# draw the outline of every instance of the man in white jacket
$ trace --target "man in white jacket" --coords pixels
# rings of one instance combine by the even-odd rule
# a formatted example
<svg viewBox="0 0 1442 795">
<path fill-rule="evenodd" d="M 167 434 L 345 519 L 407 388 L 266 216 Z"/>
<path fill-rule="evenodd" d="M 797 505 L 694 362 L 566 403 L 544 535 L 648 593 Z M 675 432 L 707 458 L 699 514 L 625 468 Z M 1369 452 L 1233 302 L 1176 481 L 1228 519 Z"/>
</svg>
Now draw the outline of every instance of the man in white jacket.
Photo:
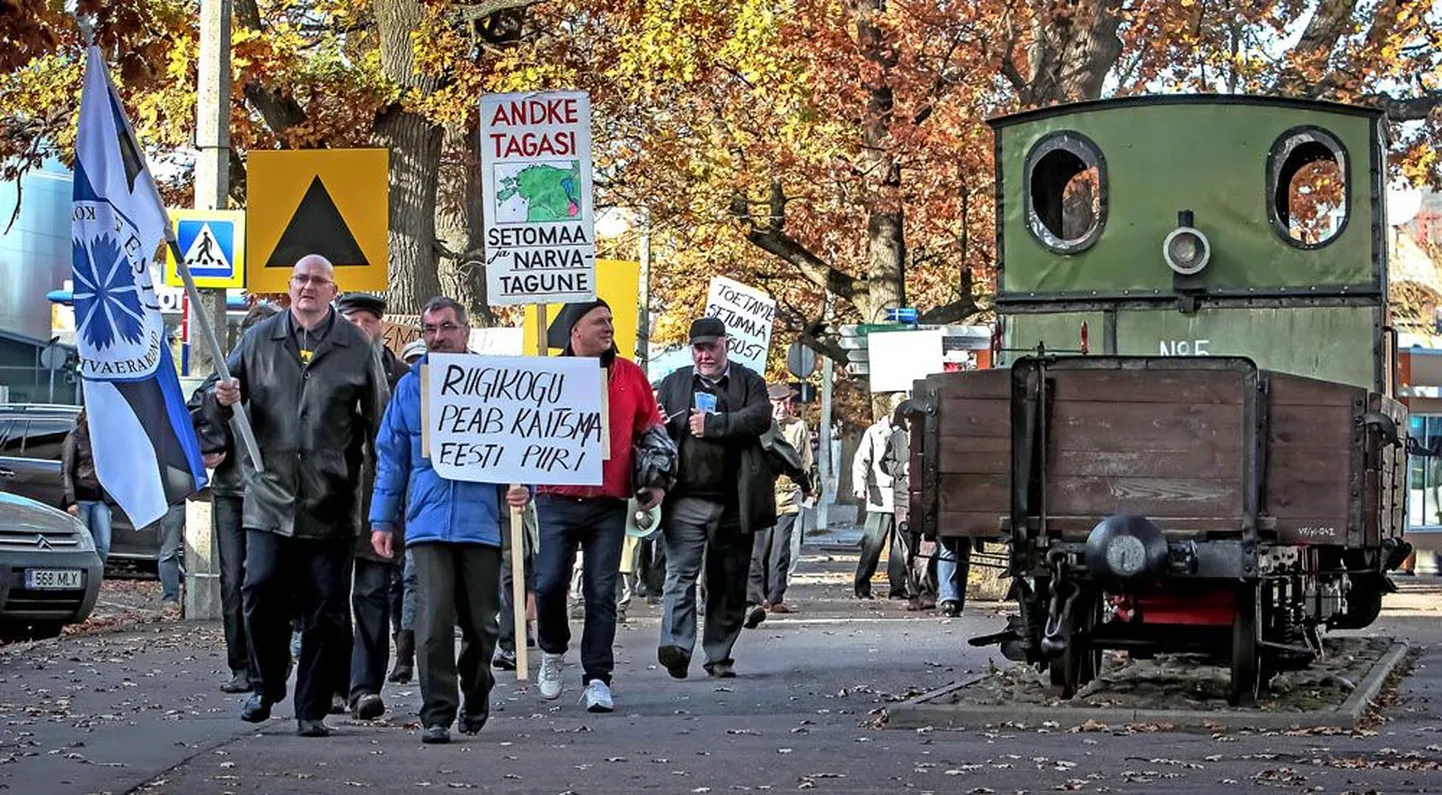
<svg viewBox="0 0 1442 795">
<path fill-rule="evenodd" d="M 882 469 L 882 459 L 892 432 L 891 415 L 896 407 L 905 397 L 904 393 L 895 393 L 889 402 L 887 414 L 867 429 L 852 462 L 853 491 L 857 499 L 865 500 L 867 513 L 858 566 L 854 580 L 855 596 L 860 599 L 872 599 L 871 579 L 878 565 L 881 552 L 889 542 L 892 546 L 888 563 L 889 599 L 907 599 L 905 556 L 894 531 L 893 478 Z"/>
</svg>

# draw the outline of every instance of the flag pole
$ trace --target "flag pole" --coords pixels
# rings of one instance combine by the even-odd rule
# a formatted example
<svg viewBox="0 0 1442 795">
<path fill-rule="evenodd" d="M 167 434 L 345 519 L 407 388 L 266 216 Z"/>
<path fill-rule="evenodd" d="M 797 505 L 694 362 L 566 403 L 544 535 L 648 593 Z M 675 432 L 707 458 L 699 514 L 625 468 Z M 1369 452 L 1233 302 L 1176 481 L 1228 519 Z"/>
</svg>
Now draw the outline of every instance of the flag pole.
<svg viewBox="0 0 1442 795">
<path fill-rule="evenodd" d="M 165 226 L 165 238 L 177 264 L 177 269 L 183 281 L 191 306 L 205 306 L 178 243 L 171 221 L 167 215 Z M 225 355 L 219 345 L 206 311 L 193 313 L 193 318 L 200 330 L 219 378 L 225 381 L 232 381 Z M 237 402 L 233 407 L 232 423 L 243 442 L 256 472 L 264 472 L 263 462 L 244 406 Z M 156 200 L 163 209 L 164 204 L 160 199 L 157 188 L 151 179 L 151 188 L 156 194 Z"/>
</svg>

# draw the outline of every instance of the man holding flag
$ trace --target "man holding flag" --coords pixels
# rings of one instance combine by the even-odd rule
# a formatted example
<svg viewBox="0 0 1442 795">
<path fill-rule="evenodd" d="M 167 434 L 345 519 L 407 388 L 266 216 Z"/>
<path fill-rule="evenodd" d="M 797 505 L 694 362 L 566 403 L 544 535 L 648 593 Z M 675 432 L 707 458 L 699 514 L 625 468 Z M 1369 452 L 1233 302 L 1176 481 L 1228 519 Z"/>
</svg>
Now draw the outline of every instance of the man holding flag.
<svg viewBox="0 0 1442 795">
<path fill-rule="evenodd" d="M 152 280 L 150 263 L 166 236 L 169 220 L 117 93 L 109 79 L 99 49 L 89 47 L 77 138 L 72 210 L 72 255 L 76 333 L 94 464 L 99 481 L 138 528 L 159 520 L 169 508 L 207 484 L 200 450 L 164 335 L 164 326 Z"/>
</svg>

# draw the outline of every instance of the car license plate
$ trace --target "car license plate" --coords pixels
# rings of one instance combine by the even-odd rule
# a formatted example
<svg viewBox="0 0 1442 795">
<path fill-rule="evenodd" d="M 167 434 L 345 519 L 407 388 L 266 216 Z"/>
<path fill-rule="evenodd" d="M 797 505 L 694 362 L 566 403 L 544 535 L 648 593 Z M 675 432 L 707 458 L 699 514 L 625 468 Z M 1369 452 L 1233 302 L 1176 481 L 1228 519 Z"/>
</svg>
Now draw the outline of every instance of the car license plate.
<svg viewBox="0 0 1442 795">
<path fill-rule="evenodd" d="M 52 569 L 25 569 L 25 588 L 30 589 L 82 589 L 83 575 L 83 570 L 64 569 L 60 570 Z"/>
</svg>

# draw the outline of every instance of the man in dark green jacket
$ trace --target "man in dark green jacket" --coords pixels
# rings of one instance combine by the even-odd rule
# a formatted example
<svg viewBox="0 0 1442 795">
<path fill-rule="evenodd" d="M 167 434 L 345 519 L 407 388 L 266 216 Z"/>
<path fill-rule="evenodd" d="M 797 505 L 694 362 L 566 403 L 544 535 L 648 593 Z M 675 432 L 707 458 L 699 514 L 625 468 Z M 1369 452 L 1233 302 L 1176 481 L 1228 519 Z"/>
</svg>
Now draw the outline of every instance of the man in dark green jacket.
<svg viewBox="0 0 1442 795">
<path fill-rule="evenodd" d="M 658 660 L 674 678 L 686 678 L 696 637 L 695 588 L 704 557 L 706 590 L 703 644 L 708 675 L 724 678 L 735 677 L 731 652 L 743 625 L 754 532 L 775 525 L 774 472 L 759 441 L 773 423 L 765 383 L 760 375 L 729 358 L 725 324 L 717 318 L 703 318 L 692 323 L 690 334 L 694 365 L 677 370 L 663 380 L 657 392 L 668 435 L 677 443 L 679 454 L 678 482 L 666 495 L 663 532 L 667 567 Z"/>
<path fill-rule="evenodd" d="M 272 704 L 285 697 L 291 611 L 301 615 L 302 641 L 296 675 L 295 708 L 299 734 L 312 738 L 330 734 L 323 720 L 331 705 L 331 696 L 346 684 L 336 680 L 349 639 L 346 573 L 361 526 L 361 472 L 366 448 L 373 440 L 389 393 L 380 360 L 368 337 L 330 308 L 336 293 L 333 266 L 321 256 L 308 254 L 296 263 L 289 286 L 290 310 L 254 326 L 228 361 L 233 380 L 217 382 L 206 399 L 206 410 L 216 424 L 228 421 L 235 403 L 245 403 L 262 458 L 246 475 L 243 523 L 248 534 L 243 597 L 252 658 L 260 681 L 242 711 L 241 719 L 257 723 L 269 718 Z"/>
</svg>

